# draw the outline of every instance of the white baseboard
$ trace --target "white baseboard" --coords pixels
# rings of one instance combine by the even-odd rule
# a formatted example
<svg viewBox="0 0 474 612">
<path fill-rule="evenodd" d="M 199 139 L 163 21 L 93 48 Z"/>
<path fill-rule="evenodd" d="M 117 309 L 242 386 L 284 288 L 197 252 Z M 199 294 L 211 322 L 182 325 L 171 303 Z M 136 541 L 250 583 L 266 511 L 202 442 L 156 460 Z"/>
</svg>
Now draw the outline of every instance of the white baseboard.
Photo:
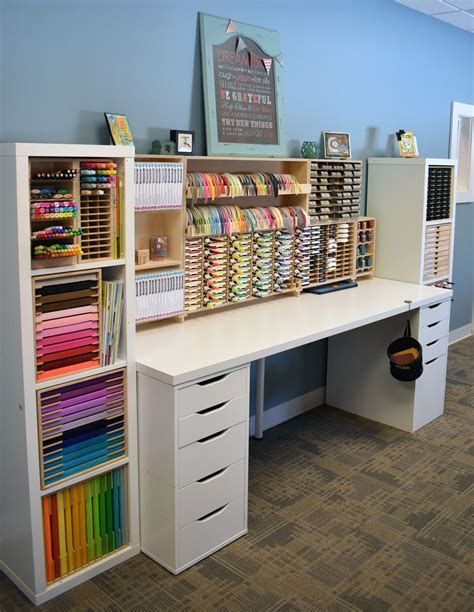
<svg viewBox="0 0 474 612">
<path fill-rule="evenodd" d="M 324 403 L 325 401 L 325 386 L 322 386 L 312 391 L 282 403 L 269 409 L 264 411 L 263 430 L 269 429 Z M 250 416 L 249 431 L 250 436 L 255 435 L 255 416 Z"/>
<path fill-rule="evenodd" d="M 472 324 L 467 324 L 467 325 L 460 327 L 449 332 L 449 345 L 453 344 L 468 337 L 472 335 Z"/>
</svg>

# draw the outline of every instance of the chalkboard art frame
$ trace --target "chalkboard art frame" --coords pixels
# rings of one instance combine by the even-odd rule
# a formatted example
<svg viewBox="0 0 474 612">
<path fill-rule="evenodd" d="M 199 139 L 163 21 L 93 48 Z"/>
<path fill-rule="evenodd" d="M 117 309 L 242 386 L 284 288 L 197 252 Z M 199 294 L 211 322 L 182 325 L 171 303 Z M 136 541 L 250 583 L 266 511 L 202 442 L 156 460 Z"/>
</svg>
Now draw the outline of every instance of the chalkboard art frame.
<svg viewBox="0 0 474 612">
<path fill-rule="evenodd" d="M 280 49 L 279 32 L 203 13 L 199 13 L 207 150 L 209 156 L 287 157 L 287 146 L 284 139 L 282 81 L 283 64 Z"/>
</svg>

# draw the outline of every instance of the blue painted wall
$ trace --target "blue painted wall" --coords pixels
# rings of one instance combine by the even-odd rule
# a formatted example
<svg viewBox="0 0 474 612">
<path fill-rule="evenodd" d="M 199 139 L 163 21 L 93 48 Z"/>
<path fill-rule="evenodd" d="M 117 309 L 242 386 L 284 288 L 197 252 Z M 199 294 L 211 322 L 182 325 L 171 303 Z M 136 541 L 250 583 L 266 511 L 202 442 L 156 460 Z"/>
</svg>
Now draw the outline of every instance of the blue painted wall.
<svg viewBox="0 0 474 612">
<path fill-rule="evenodd" d="M 297 156 L 302 140 L 318 138 L 322 129 L 350 131 L 354 157 L 384 156 L 393 154 L 392 132 L 401 127 L 416 131 L 421 156 L 447 157 L 451 100 L 473 103 L 473 35 L 387 0 L 191 0 L 0 0 L 0 92 L 0 141 L 104 143 L 109 141 L 102 117 L 104 110 L 128 114 L 139 152 L 147 152 L 152 139 L 168 136 L 169 128 L 194 129 L 198 134 L 198 152 L 204 152 L 204 128 L 197 21 L 198 10 L 279 30 L 284 58 L 285 124 L 291 152 Z M 325 344 L 321 343 L 268 360 L 267 403 L 269 407 L 324 384 Z M 458 207 L 459 224 L 456 233 L 455 275 L 458 293 L 453 307 L 452 328 L 470 323 L 472 314 L 474 206 Z"/>
</svg>

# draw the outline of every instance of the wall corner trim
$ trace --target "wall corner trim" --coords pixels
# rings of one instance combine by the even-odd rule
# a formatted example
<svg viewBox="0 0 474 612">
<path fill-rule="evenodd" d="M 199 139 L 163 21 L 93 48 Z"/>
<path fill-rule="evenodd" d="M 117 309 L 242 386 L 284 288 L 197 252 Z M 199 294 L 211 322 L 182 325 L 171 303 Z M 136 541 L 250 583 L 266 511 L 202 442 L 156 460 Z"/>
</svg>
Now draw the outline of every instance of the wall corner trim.
<svg viewBox="0 0 474 612">
<path fill-rule="evenodd" d="M 263 429 L 266 430 L 293 418 L 322 404 L 325 402 L 325 385 L 304 394 L 296 397 L 264 411 L 263 424 Z M 254 437 L 255 431 L 255 416 L 251 416 L 249 426 L 249 435 Z"/>
<path fill-rule="evenodd" d="M 472 324 L 468 324 L 450 331 L 449 334 L 449 345 L 451 345 L 462 340 L 467 338 L 472 335 Z"/>
</svg>

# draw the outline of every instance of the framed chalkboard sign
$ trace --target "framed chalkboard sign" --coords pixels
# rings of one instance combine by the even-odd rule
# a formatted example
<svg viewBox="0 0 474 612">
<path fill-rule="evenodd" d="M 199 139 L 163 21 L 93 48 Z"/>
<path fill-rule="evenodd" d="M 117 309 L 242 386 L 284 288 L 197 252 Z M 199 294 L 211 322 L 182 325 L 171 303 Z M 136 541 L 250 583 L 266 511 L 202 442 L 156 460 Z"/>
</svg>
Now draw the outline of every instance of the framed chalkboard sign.
<svg viewBox="0 0 474 612">
<path fill-rule="evenodd" d="M 207 149 L 208 155 L 265 156 L 285 157 L 287 154 L 283 131 L 282 64 L 278 32 L 228 19 L 200 13 L 200 25 Z"/>
</svg>

